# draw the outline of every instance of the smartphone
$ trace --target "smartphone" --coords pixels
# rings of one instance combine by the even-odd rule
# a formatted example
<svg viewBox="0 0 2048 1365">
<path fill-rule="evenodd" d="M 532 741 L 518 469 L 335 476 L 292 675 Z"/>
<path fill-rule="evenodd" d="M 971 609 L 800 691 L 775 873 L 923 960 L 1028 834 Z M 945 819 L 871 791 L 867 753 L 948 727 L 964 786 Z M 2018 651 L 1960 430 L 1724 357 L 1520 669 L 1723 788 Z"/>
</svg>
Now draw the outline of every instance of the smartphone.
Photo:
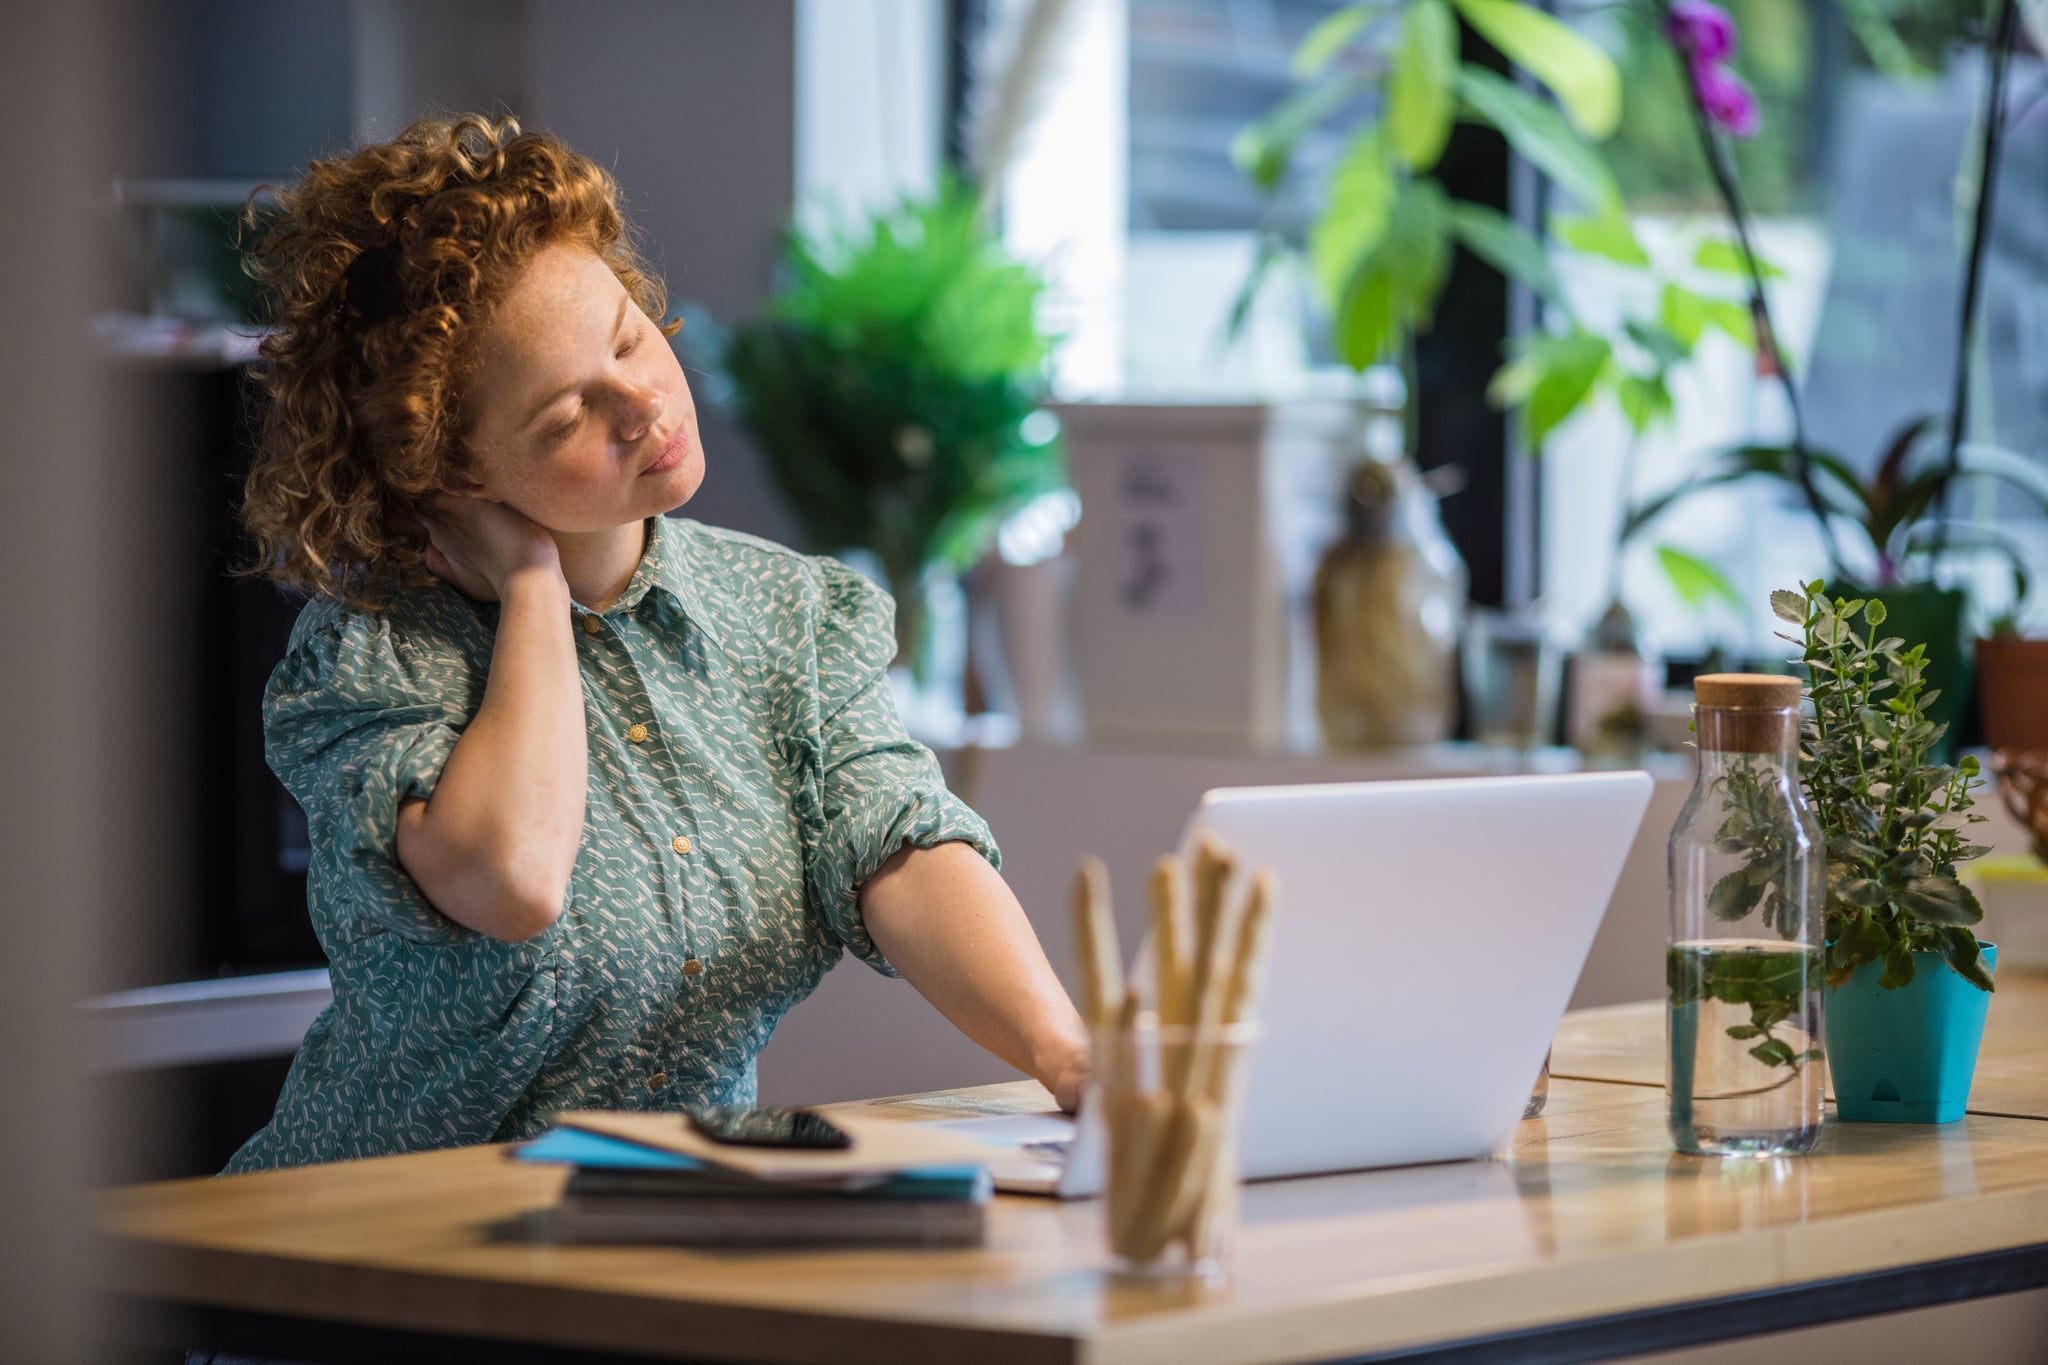
<svg viewBox="0 0 2048 1365">
<path fill-rule="evenodd" d="M 731 1145 L 807 1149 L 844 1149 L 852 1146 L 852 1137 L 819 1115 L 804 1109 L 763 1108 L 750 1110 L 724 1109 L 691 1113 L 688 1117 L 696 1130 L 712 1141 Z"/>
</svg>

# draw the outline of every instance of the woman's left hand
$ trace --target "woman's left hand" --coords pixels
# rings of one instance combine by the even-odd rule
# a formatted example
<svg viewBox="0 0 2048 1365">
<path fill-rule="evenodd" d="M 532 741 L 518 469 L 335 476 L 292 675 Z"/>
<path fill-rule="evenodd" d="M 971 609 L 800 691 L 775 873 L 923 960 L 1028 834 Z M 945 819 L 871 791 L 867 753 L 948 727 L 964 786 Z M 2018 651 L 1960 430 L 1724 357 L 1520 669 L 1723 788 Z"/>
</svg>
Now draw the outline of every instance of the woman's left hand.
<svg viewBox="0 0 2048 1365">
<path fill-rule="evenodd" d="M 1063 1062 L 1058 1064 L 1043 1082 L 1052 1093 L 1061 1110 L 1071 1114 L 1078 1111 L 1081 1096 L 1092 1070 L 1091 1059 L 1087 1046 L 1082 1046 Z"/>
<path fill-rule="evenodd" d="M 1066 1111 L 1074 1111 L 1089 1069 L 1088 1032 L 1048 962 L 1024 912 L 998 873 L 968 843 L 947 841 L 929 848 L 903 847 L 859 890 L 860 905 L 867 930 L 890 963 L 957 1027 L 996 1056 L 1041 1081 Z"/>
</svg>

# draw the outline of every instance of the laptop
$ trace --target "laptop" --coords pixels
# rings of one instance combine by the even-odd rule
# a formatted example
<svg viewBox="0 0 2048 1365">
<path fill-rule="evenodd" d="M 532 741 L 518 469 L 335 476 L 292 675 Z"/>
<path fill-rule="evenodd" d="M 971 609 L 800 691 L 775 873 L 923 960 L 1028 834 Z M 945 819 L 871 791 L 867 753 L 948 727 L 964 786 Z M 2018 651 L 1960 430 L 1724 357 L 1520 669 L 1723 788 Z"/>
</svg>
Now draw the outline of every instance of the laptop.
<svg viewBox="0 0 2048 1365">
<path fill-rule="evenodd" d="M 1241 1136 L 1243 1175 L 1255 1179 L 1489 1157 L 1509 1141 L 1578 978 L 1650 798 L 1653 782 L 1641 772 L 1216 789 L 1205 793 L 1182 834 L 1184 853 L 1206 832 L 1233 849 L 1241 869 L 1272 868 L 1279 882 L 1279 901 Z M 1080 1198 L 1101 1192 L 1105 1135 L 1084 1098 L 1080 1117 L 1005 1114 L 949 1124 L 1015 1154 L 992 1166 L 998 1189 Z"/>
</svg>

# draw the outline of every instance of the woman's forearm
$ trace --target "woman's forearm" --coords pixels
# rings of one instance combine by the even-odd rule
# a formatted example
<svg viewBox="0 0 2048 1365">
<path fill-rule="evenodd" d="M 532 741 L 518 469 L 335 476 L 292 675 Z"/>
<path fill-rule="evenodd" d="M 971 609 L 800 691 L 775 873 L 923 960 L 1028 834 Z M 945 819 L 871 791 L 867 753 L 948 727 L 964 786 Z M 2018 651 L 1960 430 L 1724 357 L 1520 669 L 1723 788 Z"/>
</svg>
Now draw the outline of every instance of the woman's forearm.
<svg viewBox="0 0 2048 1365">
<path fill-rule="evenodd" d="M 400 862 L 435 908 L 450 919 L 496 938 L 517 942 L 545 931 L 560 914 L 583 829 L 588 772 L 583 690 L 572 627 L 570 590 L 559 572 L 536 569 L 506 579 L 489 676 L 481 707 L 452 752 L 430 800 L 408 800 L 399 814 L 397 849 Z"/>
<path fill-rule="evenodd" d="M 1065 1108 L 1073 1109 L 1087 1065 L 1087 1037 L 1080 1018 L 1048 962 L 1024 912 L 1000 875 L 969 845 L 953 841 L 927 849 L 902 849 L 860 889 L 860 905 L 869 934 L 890 963 L 960 1030 L 996 1056 L 1042 1081 Z"/>
</svg>

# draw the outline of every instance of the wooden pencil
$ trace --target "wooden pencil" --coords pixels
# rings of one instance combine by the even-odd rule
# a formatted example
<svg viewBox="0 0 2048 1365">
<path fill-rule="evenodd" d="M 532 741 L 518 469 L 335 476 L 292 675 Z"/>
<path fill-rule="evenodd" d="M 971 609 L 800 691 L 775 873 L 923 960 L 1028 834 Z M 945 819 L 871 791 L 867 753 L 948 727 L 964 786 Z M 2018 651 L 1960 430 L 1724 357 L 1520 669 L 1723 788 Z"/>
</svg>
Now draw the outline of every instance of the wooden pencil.
<svg viewBox="0 0 2048 1365">
<path fill-rule="evenodd" d="M 1084 1007 L 1106 1036 L 1102 1055 L 1104 1116 L 1112 1138 L 1108 1218 L 1111 1247 L 1132 1262 L 1150 1261 L 1178 1243 L 1193 1261 L 1214 1253 L 1238 1195 L 1232 1117 L 1241 1106 L 1245 1068 L 1243 1043 L 1223 1040 L 1225 1029 L 1255 1019 L 1272 933 L 1278 886 L 1270 870 L 1260 869 L 1239 897 L 1230 895 L 1237 861 L 1214 837 L 1202 838 L 1191 867 L 1171 854 L 1155 862 L 1148 881 L 1158 1013 L 1157 1072 L 1141 1076 L 1137 1029 L 1144 1009 L 1136 972 L 1127 980 L 1120 969 L 1105 872 L 1097 859 L 1084 861 L 1075 891 L 1077 940 L 1082 960 Z"/>
<path fill-rule="evenodd" d="M 1120 1007 L 1124 993 L 1119 943 L 1112 913 L 1106 868 L 1099 858 L 1085 857 L 1076 876 L 1074 891 L 1074 919 L 1082 988 L 1084 1021 L 1096 1029 L 1109 1023 Z"/>
<path fill-rule="evenodd" d="M 1159 1020 L 1162 1025 L 1185 1023 L 1191 1018 L 1190 1004 L 1193 992 L 1193 953 L 1191 917 L 1185 894 L 1185 867 L 1179 856 L 1168 854 L 1155 861 L 1149 883 L 1159 1004 Z"/>
</svg>

